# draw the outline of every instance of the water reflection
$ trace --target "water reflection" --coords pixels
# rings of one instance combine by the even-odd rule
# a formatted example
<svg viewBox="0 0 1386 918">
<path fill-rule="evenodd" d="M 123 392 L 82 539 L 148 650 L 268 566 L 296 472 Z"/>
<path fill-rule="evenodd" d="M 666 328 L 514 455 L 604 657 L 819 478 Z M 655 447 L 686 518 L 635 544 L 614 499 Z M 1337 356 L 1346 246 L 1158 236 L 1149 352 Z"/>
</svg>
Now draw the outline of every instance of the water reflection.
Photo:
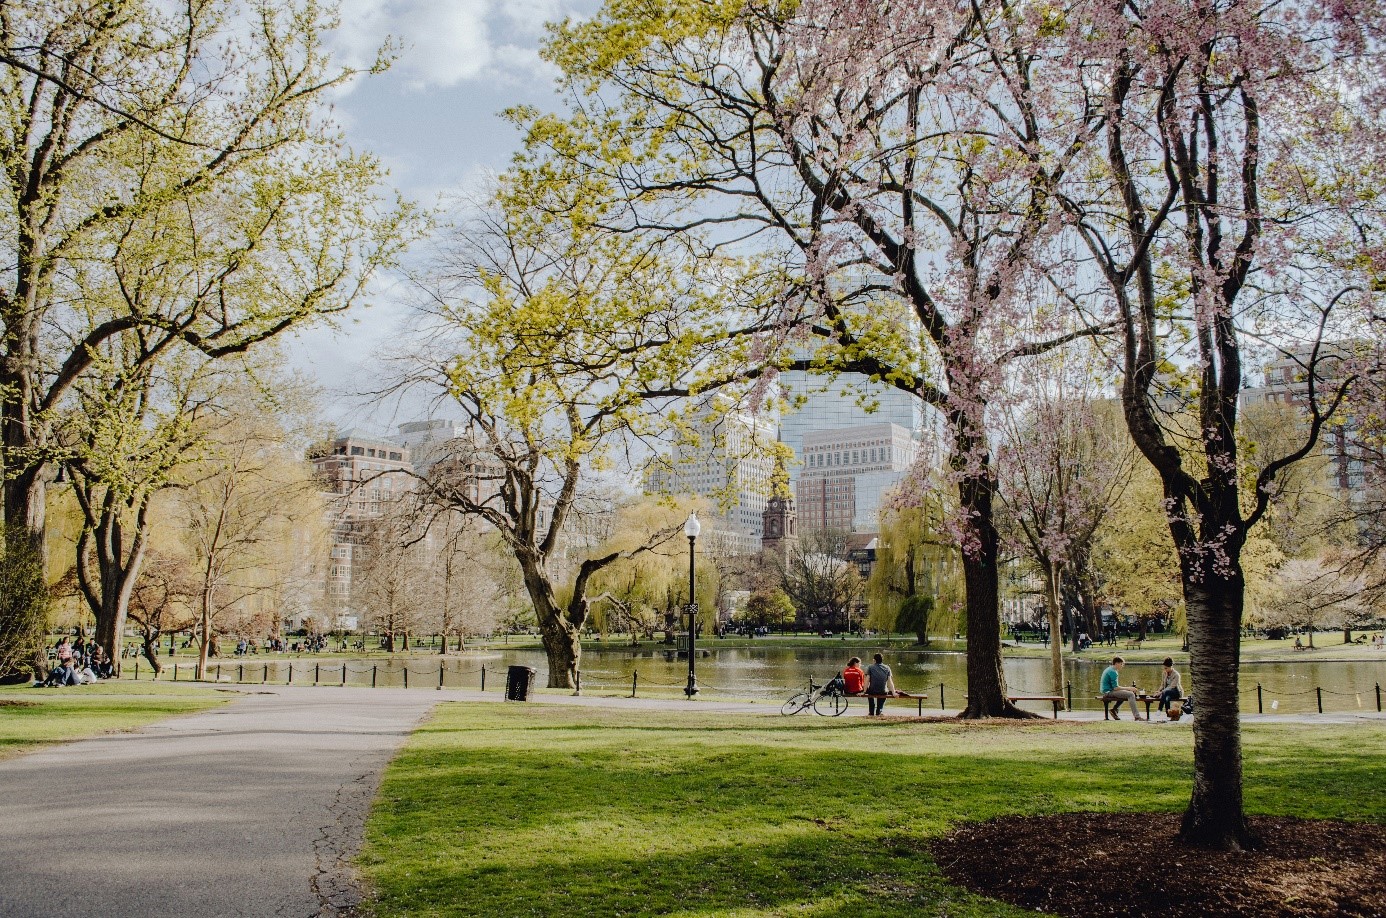
<svg viewBox="0 0 1386 918">
<path fill-rule="evenodd" d="M 1267 714 L 1317 712 L 1320 689 L 1325 712 L 1376 711 L 1378 686 L 1386 680 L 1386 660 L 1376 661 L 1243 663 L 1241 681 L 1242 710 L 1253 714 L 1260 705 Z M 841 669 L 852 652 L 840 647 L 763 647 L 718 649 L 714 643 L 697 660 L 698 681 L 706 696 L 769 700 L 782 698 L 806 685 L 810 677 L 821 683 Z M 634 685 L 637 694 L 675 696 L 686 682 L 687 662 L 656 644 L 637 648 L 585 647 L 581 667 L 584 691 L 628 695 Z M 937 710 L 941 685 L 946 709 L 960 709 L 966 687 L 965 655 L 898 650 L 885 655 L 902 690 L 927 696 L 926 708 Z M 443 658 L 442 682 L 446 687 L 479 688 L 485 668 L 486 690 L 501 691 L 507 665 L 529 665 L 538 671 L 537 685 L 544 685 L 548 664 L 541 650 L 500 648 Z M 346 660 L 346 684 L 422 688 L 439 686 L 439 657 Z M 296 683 L 341 684 L 343 662 L 249 658 L 245 663 L 222 662 L 221 678 L 286 683 L 290 674 Z M 1108 657 L 1065 660 L 1065 676 L 1077 709 L 1096 709 L 1099 679 Z M 1010 690 L 1016 694 L 1047 694 L 1050 689 L 1050 664 L 1045 658 L 1008 658 L 1003 665 Z M 1123 682 L 1154 690 L 1160 681 L 1159 664 L 1131 662 L 1123 672 Z M 1184 667 L 1186 690 L 1197 691 Z"/>
</svg>

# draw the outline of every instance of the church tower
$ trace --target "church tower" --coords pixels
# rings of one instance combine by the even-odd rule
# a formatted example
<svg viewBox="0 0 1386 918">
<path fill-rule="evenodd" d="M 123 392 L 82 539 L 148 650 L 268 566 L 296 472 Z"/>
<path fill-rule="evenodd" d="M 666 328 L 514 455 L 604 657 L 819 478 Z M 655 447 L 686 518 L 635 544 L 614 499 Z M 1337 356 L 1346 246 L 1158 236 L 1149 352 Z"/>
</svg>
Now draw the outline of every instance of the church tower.
<svg viewBox="0 0 1386 918">
<path fill-rule="evenodd" d="M 789 489 L 789 477 L 785 461 L 786 450 L 782 443 L 777 443 L 777 454 L 774 470 L 770 479 L 770 497 L 762 516 L 762 550 L 783 554 L 791 542 L 797 541 L 797 522 L 794 501 Z"/>
</svg>

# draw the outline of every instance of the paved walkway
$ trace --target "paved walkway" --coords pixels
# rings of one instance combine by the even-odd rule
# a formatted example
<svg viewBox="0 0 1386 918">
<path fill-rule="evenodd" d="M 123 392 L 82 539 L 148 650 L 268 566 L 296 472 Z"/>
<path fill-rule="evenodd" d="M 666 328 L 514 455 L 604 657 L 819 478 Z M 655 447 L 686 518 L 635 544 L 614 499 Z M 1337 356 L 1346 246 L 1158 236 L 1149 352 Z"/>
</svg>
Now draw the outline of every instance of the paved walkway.
<svg viewBox="0 0 1386 918">
<path fill-rule="evenodd" d="M 163 721 L 134 733 L 100 736 L 0 762 L 0 918 L 164 918 L 240 916 L 247 918 L 323 918 L 341 915 L 360 900 L 350 867 L 382 770 L 413 729 L 439 700 L 502 701 L 498 692 L 243 685 L 243 697 L 224 708 Z M 535 702 L 620 709 L 694 710 L 779 716 L 777 705 L 728 702 L 537 695 Z M 1383 719 L 1374 714 L 1249 716 L 1246 721 L 1344 722 Z M 1101 712 L 1079 712 L 1064 718 L 1091 720 Z M 914 715 L 903 702 L 893 715 Z"/>
<path fill-rule="evenodd" d="M 108 735 L 55 747 L 0 763 L 0 917 L 19 918 L 60 915 L 66 918 L 210 918 L 226 916 L 306 918 L 339 914 L 359 899 L 348 867 L 383 767 L 437 699 L 422 692 L 354 690 L 278 689 L 249 695 L 220 709 L 159 722 L 134 733 Z"/>
</svg>

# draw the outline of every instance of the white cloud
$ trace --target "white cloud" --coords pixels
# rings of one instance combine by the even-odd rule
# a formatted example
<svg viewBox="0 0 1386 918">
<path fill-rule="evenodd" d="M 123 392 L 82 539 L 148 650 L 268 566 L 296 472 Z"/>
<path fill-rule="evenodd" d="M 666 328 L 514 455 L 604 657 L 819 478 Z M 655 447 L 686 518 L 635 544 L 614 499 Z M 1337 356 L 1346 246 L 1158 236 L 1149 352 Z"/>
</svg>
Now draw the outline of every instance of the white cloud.
<svg viewBox="0 0 1386 918">
<path fill-rule="evenodd" d="M 538 64 L 537 49 L 545 23 L 562 19 L 577 5 L 588 6 L 587 0 L 377 0 L 341 0 L 341 26 L 329 39 L 339 61 L 357 66 L 369 66 L 387 36 L 400 45 L 394 71 L 407 82 L 422 88 L 452 87 L 469 80 L 526 75 L 532 77 Z"/>
</svg>

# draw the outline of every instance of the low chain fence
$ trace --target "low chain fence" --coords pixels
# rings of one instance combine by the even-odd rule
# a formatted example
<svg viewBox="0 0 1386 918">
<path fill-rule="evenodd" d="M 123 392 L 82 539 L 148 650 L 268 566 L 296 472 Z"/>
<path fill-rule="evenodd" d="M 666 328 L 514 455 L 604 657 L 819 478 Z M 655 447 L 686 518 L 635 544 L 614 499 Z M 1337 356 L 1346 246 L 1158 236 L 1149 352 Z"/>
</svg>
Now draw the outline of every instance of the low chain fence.
<svg viewBox="0 0 1386 918">
<path fill-rule="evenodd" d="M 197 663 L 169 661 L 157 673 L 140 657 L 123 667 L 122 678 L 140 680 L 197 681 L 215 683 L 454 689 L 504 692 L 508 667 L 400 659 L 385 662 L 304 660 L 300 659 L 215 661 L 208 664 L 205 679 L 198 679 Z M 1315 686 L 1299 690 L 1269 689 L 1258 683 L 1241 686 L 1240 707 L 1243 713 L 1276 714 L 1383 712 L 1383 699 L 1380 681 L 1367 690 L 1342 691 Z M 614 697 L 685 698 L 687 680 L 644 677 L 635 669 L 628 679 L 578 673 L 576 690 Z M 917 715 L 960 708 L 966 703 L 966 688 L 941 682 L 923 691 L 915 691 L 897 701 L 904 705 L 913 700 Z M 700 695 L 751 701 L 783 699 L 799 690 L 796 686 L 784 688 L 729 686 L 698 680 Z M 1103 705 L 1098 695 L 1065 683 L 1063 707 L 1070 711 L 1100 711 Z M 1031 691 L 1011 686 L 1010 695 L 1047 695 L 1049 690 Z M 1048 709 L 1049 702 L 1019 702 L 1022 706 Z M 544 673 L 536 672 L 536 680 L 547 681 Z"/>
</svg>

